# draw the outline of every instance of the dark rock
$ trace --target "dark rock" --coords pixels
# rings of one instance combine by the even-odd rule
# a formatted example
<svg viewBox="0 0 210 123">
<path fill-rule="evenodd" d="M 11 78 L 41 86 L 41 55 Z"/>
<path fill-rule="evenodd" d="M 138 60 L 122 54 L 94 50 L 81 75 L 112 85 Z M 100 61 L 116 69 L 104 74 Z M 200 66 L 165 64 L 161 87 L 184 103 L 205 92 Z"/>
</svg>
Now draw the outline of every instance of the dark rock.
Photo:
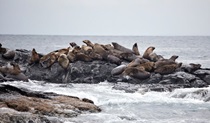
<svg viewBox="0 0 210 123">
<path fill-rule="evenodd" d="M 16 113 L 10 113 L 7 117 L 8 113 L 3 113 L 3 111 L 0 111 L 0 118 L 6 121 L 5 117 L 6 119 L 8 116 L 12 123 L 13 122 L 19 122 L 24 123 L 28 120 L 31 120 L 31 122 L 34 122 L 33 118 L 37 118 L 42 121 L 49 122 L 53 122 L 48 118 L 51 117 L 74 117 L 80 114 L 84 111 L 95 112 L 100 112 L 101 110 L 100 108 L 95 105 L 94 105 L 92 100 L 86 99 L 81 100 L 77 97 L 66 96 L 53 93 L 50 93 L 36 92 L 25 89 L 18 88 L 10 85 L 0 85 L 0 110 L 4 109 L 3 108 L 7 111 L 11 111 L 11 110 Z M 25 115 L 25 114 L 29 114 L 30 115 Z"/>
<path fill-rule="evenodd" d="M 204 78 L 204 80 L 209 86 L 210 82 L 210 75 L 206 75 Z"/>
</svg>

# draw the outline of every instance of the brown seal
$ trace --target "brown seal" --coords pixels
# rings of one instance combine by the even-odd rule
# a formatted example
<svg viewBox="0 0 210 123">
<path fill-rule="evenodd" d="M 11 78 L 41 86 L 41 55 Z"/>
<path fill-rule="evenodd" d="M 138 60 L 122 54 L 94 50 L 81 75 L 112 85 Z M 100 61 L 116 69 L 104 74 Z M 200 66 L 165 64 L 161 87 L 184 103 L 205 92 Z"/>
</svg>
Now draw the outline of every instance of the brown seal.
<svg viewBox="0 0 210 123">
<path fill-rule="evenodd" d="M 156 48 L 151 46 L 147 48 L 143 55 L 143 58 L 150 60 L 151 60 L 150 56 L 151 52 L 152 54 L 155 49 Z"/>
<path fill-rule="evenodd" d="M 123 75 L 127 75 L 134 78 L 139 79 L 146 79 L 150 77 L 150 73 L 146 71 L 145 71 L 141 68 L 132 67 L 128 67 L 124 70 Z"/>
<path fill-rule="evenodd" d="M 89 40 L 83 40 L 83 43 L 87 44 L 86 45 L 91 47 L 94 48 L 94 44 Z"/>
<path fill-rule="evenodd" d="M 89 46 L 82 45 L 81 48 L 83 53 L 86 54 L 86 55 L 91 53 L 92 51 L 93 53 L 93 48 Z"/>
<path fill-rule="evenodd" d="M 0 72 L 5 76 L 1 76 L 4 78 L 2 79 L 9 80 L 17 80 L 28 81 L 28 77 L 23 74 L 20 69 L 19 65 L 16 63 L 10 63 L 10 65 L 0 67 Z"/>
<path fill-rule="evenodd" d="M 89 56 L 83 53 L 81 48 L 78 46 L 73 47 L 69 52 L 68 51 L 67 57 L 70 61 L 71 62 L 75 62 L 76 60 L 87 61 L 87 62 L 92 61 L 92 58 Z"/>
<path fill-rule="evenodd" d="M 149 59 L 154 62 L 158 61 L 159 60 L 163 59 L 163 56 L 159 55 L 157 55 L 157 54 L 153 52 L 154 53 L 152 53 L 149 55 Z"/>
<path fill-rule="evenodd" d="M 133 49 L 134 54 L 140 56 L 140 55 L 137 43 L 136 42 L 133 46 L 132 51 Z"/>
<path fill-rule="evenodd" d="M 97 43 L 93 44 L 92 42 L 88 40 L 84 40 L 83 43 L 84 43 L 88 46 L 89 46 L 93 48 L 93 52 L 99 54 L 103 59 L 107 59 L 108 53 L 103 47 L 103 46 Z"/>
<path fill-rule="evenodd" d="M 154 68 L 155 63 L 153 62 L 146 62 L 142 64 L 141 64 L 135 67 L 143 67 L 145 71 L 151 72 L 155 69 Z"/>
<path fill-rule="evenodd" d="M 69 59 L 68 59 L 66 54 L 61 54 L 58 59 L 58 62 L 62 68 L 67 69 L 69 65 Z"/>
<path fill-rule="evenodd" d="M 0 67 L 0 72 L 4 75 L 9 75 L 7 74 L 15 75 L 19 75 L 17 74 L 21 73 L 21 71 L 19 65 L 15 63 L 11 63 L 9 64 L 8 64 L 5 66 Z"/>
<path fill-rule="evenodd" d="M 175 72 L 176 69 L 180 67 L 181 67 L 182 63 L 176 64 L 177 63 L 173 64 L 166 65 L 159 67 L 157 69 L 156 68 L 154 72 L 157 73 L 164 75 L 166 74 L 170 74 L 174 72 Z"/>
<path fill-rule="evenodd" d="M 32 50 L 30 59 L 29 64 L 38 63 L 39 63 L 40 57 L 38 53 L 36 51 L 34 47 Z"/>
<path fill-rule="evenodd" d="M 50 67 L 55 63 L 57 59 L 57 54 L 56 56 L 55 52 L 50 52 L 49 54 L 45 55 L 40 58 L 40 63 L 42 66 L 42 67 L 46 68 Z"/>
<path fill-rule="evenodd" d="M 142 58 L 137 58 L 135 59 L 128 64 L 127 66 L 130 67 L 135 67 L 139 65 L 144 63 L 149 62 L 149 60 Z"/>
<path fill-rule="evenodd" d="M 159 60 L 156 62 L 155 63 L 154 69 L 155 68 L 156 68 L 166 65 L 176 64 L 175 60 L 179 57 L 175 55 L 172 55 L 174 56 L 170 56 L 172 57 L 168 59 L 163 59 Z"/>
</svg>

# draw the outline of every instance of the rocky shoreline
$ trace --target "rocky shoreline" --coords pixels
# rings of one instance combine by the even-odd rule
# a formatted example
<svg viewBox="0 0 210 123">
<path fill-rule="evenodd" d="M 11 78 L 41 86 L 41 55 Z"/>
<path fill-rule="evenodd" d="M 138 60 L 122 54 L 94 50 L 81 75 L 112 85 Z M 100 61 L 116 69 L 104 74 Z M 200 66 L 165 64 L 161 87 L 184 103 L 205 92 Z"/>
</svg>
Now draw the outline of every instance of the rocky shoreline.
<svg viewBox="0 0 210 123">
<path fill-rule="evenodd" d="M 140 88 L 144 89 L 144 91 L 156 91 L 160 92 L 165 91 L 172 91 L 177 88 L 194 88 L 207 87 L 210 83 L 210 69 L 201 67 L 195 68 L 190 65 L 183 65 L 172 72 L 168 74 L 162 74 L 154 72 L 151 72 L 149 77 L 144 79 L 140 79 L 130 76 L 129 77 L 122 74 L 113 75 L 112 70 L 119 66 L 119 63 L 111 60 L 107 60 L 99 59 L 87 61 L 81 60 L 74 61 L 69 64 L 68 68 L 64 68 L 59 62 L 55 62 L 49 67 L 43 67 L 43 64 L 37 63 L 30 63 L 32 51 L 21 49 L 17 49 L 13 51 L 15 54 L 13 58 L 5 58 L 4 53 L 1 52 L 0 61 L 0 65 L 2 69 L 6 66 L 13 66 L 18 65 L 20 69 L 20 73 L 8 76 L 1 72 L 0 77 L 0 82 L 11 81 L 17 81 L 15 80 L 27 81 L 28 79 L 48 82 L 55 83 L 69 84 L 70 83 L 86 83 L 90 84 L 93 83 L 95 84 L 101 82 L 107 81 L 112 83 L 116 83 L 113 89 L 124 90 L 130 93 L 134 92 Z M 101 110 L 99 107 L 95 106 L 91 100 L 87 99 L 80 99 L 77 97 L 72 97 L 51 93 L 33 92 L 29 90 L 18 88 L 8 85 L 0 84 L 0 117 L 5 123 L 10 121 L 19 122 L 26 122 L 26 121 L 31 123 L 36 122 L 63 122 L 57 119 L 51 117 L 74 117 L 86 111 L 93 112 L 100 112 Z M 124 60 L 125 64 L 129 64 L 129 61 Z M 62 107 L 58 107 L 57 103 Z"/>
</svg>

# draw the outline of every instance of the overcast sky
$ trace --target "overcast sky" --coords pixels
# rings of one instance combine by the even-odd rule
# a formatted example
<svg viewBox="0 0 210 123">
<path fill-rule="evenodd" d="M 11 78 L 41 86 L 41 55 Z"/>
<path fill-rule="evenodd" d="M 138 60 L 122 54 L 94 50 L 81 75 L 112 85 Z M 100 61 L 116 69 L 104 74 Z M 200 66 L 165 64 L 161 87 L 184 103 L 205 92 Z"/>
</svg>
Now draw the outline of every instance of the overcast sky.
<svg viewBox="0 0 210 123">
<path fill-rule="evenodd" d="M 210 35 L 210 0 L 0 0 L 0 34 L 39 34 L 46 35 L 44 34 L 55 35 L 134 35 L 138 36 L 147 35 L 151 36 L 166 35 Z"/>
</svg>

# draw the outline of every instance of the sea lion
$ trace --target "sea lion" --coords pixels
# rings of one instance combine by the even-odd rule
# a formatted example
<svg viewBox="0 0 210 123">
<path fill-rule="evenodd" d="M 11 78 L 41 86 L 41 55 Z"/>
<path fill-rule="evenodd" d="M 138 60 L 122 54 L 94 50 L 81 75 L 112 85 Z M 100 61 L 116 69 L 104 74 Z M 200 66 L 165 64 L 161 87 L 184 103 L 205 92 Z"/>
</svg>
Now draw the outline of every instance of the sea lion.
<svg viewBox="0 0 210 123">
<path fill-rule="evenodd" d="M 21 72 L 19 65 L 15 63 L 11 63 L 5 66 L 0 67 L 0 72 L 6 77 L 2 77 L 5 78 L 7 80 L 17 80 L 28 81 L 28 77 L 26 76 L 22 73 Z"/>
<path fill-rule="evenodd" d="M 122 73 L 124 73 L 122 72 L 126 69 L 126 65 L 122 64 L 123 65 L 118 66 L 111 71 L 111 74 L 114 75 L 120 75 Z"/>
<path fill-rule="evenodd" d="M 61 54 L 58 59 L 58 62 L 60 66 L 64 69 L 67 69 L 69 65 L 69 59 L 68 59 L 66 54 Z"/>
<path fill-rule="evenodd" d="M 135 67 L 139 65 L 144 63 L 149 62 L 149 60 L 142 58 L 137 58 L 135 59 L 128 64 L 127 66 L 130 67 Z"/>
<path fill-rule="evenodd" d="M 150 77 L 150 73 L 146 71 L 142 70 L 142 68 L 130 67 L 128 67 L 124 70 L 123 75 L 127 75 L 134 78 L 138 79 L 142 79 L 140 80 L 145 79 L 146 79 Z"/>
<path fill-rule="evenodd" d="M 107 60 L 112 63 L 114 63 L 118 65 L 122 64 L 121 63 L 121 60 L 117 57 L 113 55 L 108 55 Z"/>
<path fill-rule="evenodd" d="M 94 44 L 89 40 L 83 40 L 83 43 L 87 44 L 86 45 L 91 47 L 94 48 Z"/>
<path fill-rule="evenodd" d="M 138 58 L 135 54 L 131 53 L 121 53 L 120 55 L 122 59 L 123 59 L 130 62 L 136 59 L 137 58 Z"/>
<path fill-rule="evenodd" d="M 83 53 L 86 54 L 86 55 L 92 53 L 90 52 L 94 52 L 93 51 L 92 47 L 83 45 L 81 47 Z"/>
<path fill-rule="evenodd" d="M 40 58 L 38 53 L 36 51 L 34 47 L 32 50 L 30 59 L 29 64 L 38 63 L 39 63 Z"/>
<path fill-rule="evenodd" d="M 123 46 L 115 42 L 112 42 L 112 45 L 115 47 L 113 48 L 123 52 L 124 53 L 129 53 L 133 54 L 133 51 L 127 48 L 126 48 Z"/>
<path fill-rule="evenodd" d="M 160 75 L 170 74 L 174 72 L 175 72 L 176 69 L 180 67 L 181 67 L 182 63 L 177 63 L 179 64 L 172 64 L 166 65 L 159 67 L 153 71 L 156 73 L 162 74 Z"/>
<path fill-rule="evenodd" d="M 88 62 L 92 61 L 92 58 L 87 55 L 83 53 L 77 53 L 76 55 L 75 53 L 76 60 L 78 60 Z"/>
<path fill-rule="evenodd" d="M 201 68 L 201 64 L 190 63 L 189 65 L 182 65 L 181 69 L 185 71 L 186 72 L 192 73 L 197 70 Z"/>
<path fill-rule="evenodd" d="M 132 49 L 134 54 L 140 56 L 140 53 L 139 52 L 137 43 L 134 44 Z"/>
<path fill-rule="evenodd" d="M 155 62 L 164 58 L 162 57 L 164 56 L 158 55 L 157 54 L 153 52 L 153 53 L 150 54 L 149 57 L 151 61 Z"/>
<path fill-rule="evenodd" d="M 148 62 L 141 64 L 135 67 L 143 67 L 145 71 L 150 72 L 152 72 L 154 68 L 155 63 L 153 62 Z"/>
<path fill-rule="evenodd" d="M 151 46 L 147 48 L 143 55 L 143 58 L 150 60 L 151 60 L 150 56 L 151 52 L 152 54 L 155 49 L 156 48 Z"/>
<path fill-rule="evenodd" d="M 7 50 L 6 53 L 2 54 L 2 57 L 6 59 L 13 59 L 15 56 L 15 51 L 13 50 Z"/>
<path fill-rule="evenodd" d="M 175 55 L 174 55 L 172 56 L 168 59 L 164 59 L 158 60 L 159 61 L 155 62 L 155 64 L 154 68 L 157 68 L 161 66 L 173 64 L 176 64 L 175 60 L 179 57 Z"/>
<path fill-rule="evenodd" d="M 94 52 L 102 56 L 102 58 L 106 60 L 107 59 L 108 53 L 100 44 L 96 43 L 94 45 L 93 51 L 94 49 Z"/>
<path fill-rule="evenodd" d="M 50 67 L 55 63 L 57 59 L 57 54 L 56 56 L 55 52 L 50 52 L 49 54 L 45 55 L 44 56 L 40 58 L 40 62 L 39 62 L 42 66 L 42 67 L 46 68 Z"/>
<path fill-rule="evenodd" d="M 55 54 L 57 58 L 62 54 L 66 54 L 67 55 L 70 49 L 70 47 L 66 48 L 60 49 L 52 52 L 56 53 Z"/>
</svg>

